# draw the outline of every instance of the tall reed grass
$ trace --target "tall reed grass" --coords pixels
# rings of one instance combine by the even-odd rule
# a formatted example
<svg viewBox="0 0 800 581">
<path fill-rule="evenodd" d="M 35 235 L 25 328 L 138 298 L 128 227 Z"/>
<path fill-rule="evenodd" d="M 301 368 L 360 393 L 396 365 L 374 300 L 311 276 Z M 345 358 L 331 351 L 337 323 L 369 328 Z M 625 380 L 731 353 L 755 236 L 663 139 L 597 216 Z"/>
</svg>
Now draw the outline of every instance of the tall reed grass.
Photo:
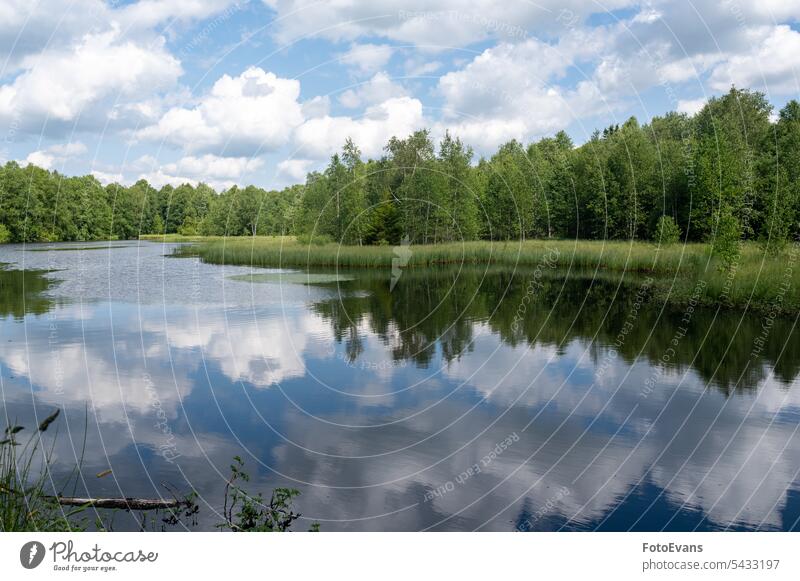
<svg viewBox="0 0 800 581">
<path fill-rule="evenodd" d="M 80 507 L 68 510 L 61 507 L 50 492 L 50 463 L 53 447 L 45 445 L 43 435 L 59 415 L 59 409 L 42 421 L 35 432 L 23 442 L 19 441 L 25 427 L 13 424 L 7 426 L 0 441 L 0 532 L 23 531 L 66 531 L 75 530 L 76 526 L 73 517 L 84 510 Z"/>
<path fill-rule="evenodd" d="M 647 242 L 574 240 L 484 241 L 401 247 L 381 246 L 343 246 L 333 243 L 313 244 L 290 237 L 236 237 L 199 240 L 198 244 L 177 249 L 176 255 L 197 255 L 207 263 L 282 268 L 387 268 L 399 265 L 405 269 L 464 264 L 491 264 L 509 267 L 538 265 L 546 260 L 560 267 L 591 276 L 594 271 L 610 270 L 654 274 L 665 297 L 672 302 L 685 302 L 692 299 L 697 283 L 703 280 L 704 288 L 699 298 L 700 302 L 728 307 L 744 307 L 787 313 L 800 312 L 800 270 L 794 265 L 799 246 L 793 244 L 777 256 L 767 253 L 760 244 L 744 243 L 734 269 L 725 270 L 706 244 L 675 244 L 661 246 Z"/>
</svg>

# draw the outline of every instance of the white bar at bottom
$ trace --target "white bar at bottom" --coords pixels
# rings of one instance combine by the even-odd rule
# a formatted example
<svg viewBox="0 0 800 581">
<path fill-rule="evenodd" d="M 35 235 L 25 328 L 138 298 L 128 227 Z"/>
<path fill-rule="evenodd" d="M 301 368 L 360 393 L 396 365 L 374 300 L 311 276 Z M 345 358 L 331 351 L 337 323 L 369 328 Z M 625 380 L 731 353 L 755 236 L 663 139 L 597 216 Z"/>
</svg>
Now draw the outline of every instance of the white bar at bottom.
<svg viewBox="0 0 800 581">
<path fill-rule="evenodd" d="M 295 533 L 192 533 L 0 533 L 0 579 L 102 578 L 119 580 L 194 579 L 256 574 L 261 579 L 371 580 L 388 578 L 482 580 L 493 578 L 574 578 L 578 575 L 596 575 L 616 579 L 798 579 L 800 559 L 797 548 L 799 537 L 790 533 Z M 44 548 L 44 557 L 35 568 L 26 569 L 21 562 L 30 558 L 30 542 L 39 542 Z"/>
</svg>

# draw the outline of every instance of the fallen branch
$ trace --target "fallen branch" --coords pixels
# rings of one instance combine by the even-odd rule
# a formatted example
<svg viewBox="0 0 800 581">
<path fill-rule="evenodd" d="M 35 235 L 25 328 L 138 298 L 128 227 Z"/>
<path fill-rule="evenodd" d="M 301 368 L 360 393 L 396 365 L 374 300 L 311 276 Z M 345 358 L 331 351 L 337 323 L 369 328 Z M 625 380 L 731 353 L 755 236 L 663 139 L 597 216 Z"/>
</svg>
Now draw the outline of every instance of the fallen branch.
<svg viewBox="0 0 800 581">
<path fill-rule="evenodd" d="M 136 498 L 96 498 L 62 497 L 53 497 L 60 504 L 66 506 L 87 506 L 96 508 L 109 509 L 146 510 L 178 508 L 184 506 L 189 506 L 189 501 L 174 499 L 168 500 Z"/>
</svg>

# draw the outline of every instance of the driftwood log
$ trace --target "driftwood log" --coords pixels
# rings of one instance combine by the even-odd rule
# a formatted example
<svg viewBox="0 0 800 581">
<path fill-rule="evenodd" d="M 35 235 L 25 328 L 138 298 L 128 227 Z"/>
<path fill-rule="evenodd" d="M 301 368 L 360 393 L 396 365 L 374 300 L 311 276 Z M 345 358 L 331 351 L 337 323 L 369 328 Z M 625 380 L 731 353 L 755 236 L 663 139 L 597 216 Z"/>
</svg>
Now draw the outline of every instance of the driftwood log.
<svg viewBox="0 0 800 581">
<path fill-rule="evenodd" d="M 95 498 L 63 497 L 59 496 L 54 498 L 58 503 L 65 506 L 88 506 L 97 508 L 108 509 L 143 510 L 165 509 L 178 508 L 183 506 L 187 506 L 187 501 L 175 499 L 168 500 L 156 499 L 132 498 Z"/>
</svg>

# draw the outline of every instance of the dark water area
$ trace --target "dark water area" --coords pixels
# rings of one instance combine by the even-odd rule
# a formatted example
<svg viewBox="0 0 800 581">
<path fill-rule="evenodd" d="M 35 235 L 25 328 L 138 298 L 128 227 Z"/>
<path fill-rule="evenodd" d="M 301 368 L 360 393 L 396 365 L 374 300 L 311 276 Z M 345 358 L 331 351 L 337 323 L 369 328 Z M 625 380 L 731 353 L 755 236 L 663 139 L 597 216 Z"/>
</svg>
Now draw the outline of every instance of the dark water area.
<svg viewBox="0 0 800 581">
<path fill-rule="evenodd" d="M 174 245 L 125 243 L 0 246 L 0 316 L 0 386 L 4 419 L 33 426 L 57 407 L 63 410 L 55 447 L 56 466 L 65 473 L 83 456 L 79 492 L 95 496 L 169 497 L 167 488 L 198 491 L 200 508 L 198 529 L 212 529 L 221 519 L 222 495 L 233 456 L 241 456 L 251 477 L 249 488 L 266 492 L 281 485 L 299 489 L 300 528 L 317 521 L 323 530 L 796 530 L 800 525 L 800 394 L 800 346 L 795 319 L 697 307 L 664 305 L 643 275 L 555 273 L 546 268 L 506 269 L 481 267 L 346 273 L 317 272 L 303 281 L 303 273 L 202 264 L 195 258 L 169 258 Z"/>
</svg>

